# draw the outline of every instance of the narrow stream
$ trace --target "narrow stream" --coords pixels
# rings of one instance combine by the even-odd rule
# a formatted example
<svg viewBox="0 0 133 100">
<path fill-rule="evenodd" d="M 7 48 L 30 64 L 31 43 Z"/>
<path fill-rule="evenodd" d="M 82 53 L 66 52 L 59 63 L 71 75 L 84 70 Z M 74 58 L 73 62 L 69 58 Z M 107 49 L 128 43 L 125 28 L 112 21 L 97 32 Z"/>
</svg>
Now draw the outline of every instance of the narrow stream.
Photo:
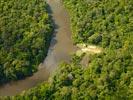
<svg viewBox="0 0 133 100">
<path fill-rule="evenodd" d="M 54 72 L 58 65 L 61 61 L 69 61 L 71 53 L 75 52 L 76 51 L 76 47 L 73 44 L 71 38 L 70 24 L 69 17 L 60 0 L 47 0 L 47 2 L 49 5 L 49 10 L 51 15 L 52 15 L 54 23 L 55 23 L 56 27 L 55 26 L 55 31 L 53 35 L 54 35 L 52 39 L 50 47 L 48 53 L 48 55 L 45 60 L 42 64 L 40 64 L 38 72 L 37 71 L 34 75 L 23 80 L 16 81 L 8 83 L 2 86 L 0 86 L 0 96 L 10 96 L 15 95 L 22 92 L 24 90 L 30 89 L 31 88 L 35 86 L 40 83 L 48 80 L 50 74 Z"/>
</svg>

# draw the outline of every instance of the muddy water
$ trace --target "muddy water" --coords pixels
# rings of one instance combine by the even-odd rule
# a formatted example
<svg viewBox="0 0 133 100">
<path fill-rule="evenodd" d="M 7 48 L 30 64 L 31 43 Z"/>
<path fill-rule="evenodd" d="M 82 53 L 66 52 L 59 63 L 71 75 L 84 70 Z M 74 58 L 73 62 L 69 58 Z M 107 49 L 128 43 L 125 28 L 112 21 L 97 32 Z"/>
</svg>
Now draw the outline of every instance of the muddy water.
<svg viewBox="0 0 133 100">
<path fill-rule="evenodd" d="M 48 55 L 43 63 L 40 64 L 38 72 L 36 72 L 33 76 L 26 78 L 26 79 L 13 82 L 11 82 L 0 87 L 0 95 L 3 96 L 7 95 L 12 96 L 10 95 L 15 95 L 23 91 L 31 88 L 42 82 L 47 81 L 50 74 L 54 72 L 57 67 L 58 64 L 62 61 L 69 61 L 71 53 L 75 51 L 76 49 L 76 47 L 74 47 L 71 39 L 71 35 L 70 26 L 69 17 L 60 0 L 47 0 L 47 1 L 49 5 L 49 12 L 52 16 L 56 27 L 55 26 L 55 31 L 53 35 L 54 35 L 52 39 L 50 47 L 48 53 Z"/>
</svg>

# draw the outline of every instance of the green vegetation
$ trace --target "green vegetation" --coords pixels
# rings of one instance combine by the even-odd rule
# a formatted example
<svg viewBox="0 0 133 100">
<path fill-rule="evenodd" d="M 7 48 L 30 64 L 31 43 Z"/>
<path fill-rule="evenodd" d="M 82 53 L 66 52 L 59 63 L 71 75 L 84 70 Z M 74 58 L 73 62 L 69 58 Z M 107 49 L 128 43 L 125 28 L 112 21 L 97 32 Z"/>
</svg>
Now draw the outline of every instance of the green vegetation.
<svg viewBox="0 0 133 100">
<path fill-rule="evenodd" d="M 51 78 L 49 83 L 44 83 L 35 88 L 32 89 L 14 97 L 6 97 L 5 100 L 132 100 L 133 96 L 133 80 L 132 67 L 131 62 L 129 66 L 129 61 L 125 55 L 121 55 L 114 53 L 111 57 L 104 54 L 100 54 L 91 56 L 90 60 L 91 60 L 90 64 L 87 68 L 83 68 L 79 63 L 81 59 L 80 57 L 74 56 L 72 61 L 71 64 L 64 63 L 63 62 L 59 68 L 57 74 L 52 77 Z M 114 59 L 113 61 L 107 62 L 112 59 Z M 105 61 L 103 64 L 103 60 Z M 123 61 L 125 62 L 120 62 Z"/>
<path fill-rule="evenodd" d="M 32 73 L 36 71 L 39 64 L 45 57 L 47 53 L 47 48 L 48 48 L 53 28 L 51 21 L 46 9 L 47 5 L 44 1 L 45 0 L 0 0 L 0 83 L 3 83 L 11 80 L 15 80 L 23 78 L 26 76 L 32 75 Z"/>
<path fill-rule="evenodd" d="M 20 95 L 13 97 L 6 97 L 7 100 L 47 100 L 132 100 L 133 96 L 133 40 L 132 42 L 133 36 L 133 0 L 62 0 L 69 13 L 71 18 L 71 24 L 73 35 L 74 42 L 77 43 L 94 44 L 103 47 L 104 51 L 99 54 L 89 55 L 90 59 L 88 67 L 84 68 L 80 63 L 84 55 L 80 57 L 73 55 L 71 63 L 62 63 L 58 70 L 58 72 L 50 79 L 49 83 L 44 83 L 35 88 L 28 91 L 24 92 Z"/>
<path fill-rule="evenodd" d="M 132 30 L 133 20 L 132 15 L 133 17 L 133 10 L 132 6 L 133 4 L 132 0 L 81 0 L 63 0 L 64 3 L 66 7 L 67 8 L 71 18 L 71 25 L 73 34 L 73 38 L 75 43 L 86 43 L 99 45 L 103 47 L 109 47 L 110 45 L 110 48 L 121 48 L 124 43 L 130 37 Z"/>
</svg>

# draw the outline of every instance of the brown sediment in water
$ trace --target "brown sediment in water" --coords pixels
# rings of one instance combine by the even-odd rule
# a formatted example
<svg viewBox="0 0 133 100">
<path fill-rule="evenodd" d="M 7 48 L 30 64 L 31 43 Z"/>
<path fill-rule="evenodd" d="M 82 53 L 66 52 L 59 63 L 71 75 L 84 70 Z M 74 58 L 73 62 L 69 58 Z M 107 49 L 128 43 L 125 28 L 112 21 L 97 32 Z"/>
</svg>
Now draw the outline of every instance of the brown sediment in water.
<svg viewBox="0 0 133 100">
<path fill-rule="evenodd" d="M 49 47 L 48 55 L 43 63 L 42 63 L 40 68 L 39 69 L 33 76 L 25 78 L 25 79 L 8 83 L 4 85 L 0 86 L 0 96 L 10 96 L 15 95 L 20 93 L 24 90 L 26 90 L 36 86 L 38 84 L 48 80 L 50 74 L 54 72 L 58 65 L 61 61 L 69 61 L 71 53 L 72 53 L 76 51 L 76 47 L 73 44 L 71 38 L 70 24 L 69 17 L 60 0 L 47 0 L 47 1 L 49 5 L 49 10 L 51 15 L 52 15 L 54 23 L 55 23 L 56 27 L 55 26 L 55 31 L 53 35 L 54 35 L 51 41 L 50 48 Z"/>
</svg>

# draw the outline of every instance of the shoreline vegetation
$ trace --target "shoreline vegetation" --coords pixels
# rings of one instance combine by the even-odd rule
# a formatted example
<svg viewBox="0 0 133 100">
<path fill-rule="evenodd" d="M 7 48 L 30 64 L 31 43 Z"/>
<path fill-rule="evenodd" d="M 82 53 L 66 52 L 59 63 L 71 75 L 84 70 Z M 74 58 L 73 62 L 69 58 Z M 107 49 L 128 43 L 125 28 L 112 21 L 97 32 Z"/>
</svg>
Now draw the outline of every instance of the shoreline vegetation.
<svg viewBox="0 0 133 100">
<path fill-rule="evenodd" d="M 19 95 L 10 97 L 6 97 L 5 100 L 85 100 L 132 100 L 133 96 L 133 40 L 132 42 L 133 36 L 133 28 L 132 30 L 133 22 L 133 0 L 62 0 L 62 1 L 69 13 L 71 22 L 72 35 L 74 43 L 80 47 L 82 52 L 78 55 L 74 54 L 71 59 L 70 63 L 63 62 L 59 67 L 54 75 L 50 77 L 48 83 L 43 83 L 34 88 L 24 92 Z M 81 63 L 82 59 L 86 56 L 88 51 L 91 51 L 94 49 L 93 54 L 88 54 L 89 60 L 85 69 Z"/>
<path fill-rule="evenodd" d="M 47 4 L 47 3 L 42 0 L 31 0 L 33 1 L 27 0 L 1 0 L 0 3 L 0 84 L 3 84 L 10 81 L 22 79 L 26 77 L 26 76 L 30 76 L 35 72 L 37 71 L 39 64 L 43 61 L 47 54 L 48 49 L 52 35 L 53 31 L 53 27 L 52 22 L 49 15 L 48 14 L 46 9 L 48 5 Z"/>
</svg>

